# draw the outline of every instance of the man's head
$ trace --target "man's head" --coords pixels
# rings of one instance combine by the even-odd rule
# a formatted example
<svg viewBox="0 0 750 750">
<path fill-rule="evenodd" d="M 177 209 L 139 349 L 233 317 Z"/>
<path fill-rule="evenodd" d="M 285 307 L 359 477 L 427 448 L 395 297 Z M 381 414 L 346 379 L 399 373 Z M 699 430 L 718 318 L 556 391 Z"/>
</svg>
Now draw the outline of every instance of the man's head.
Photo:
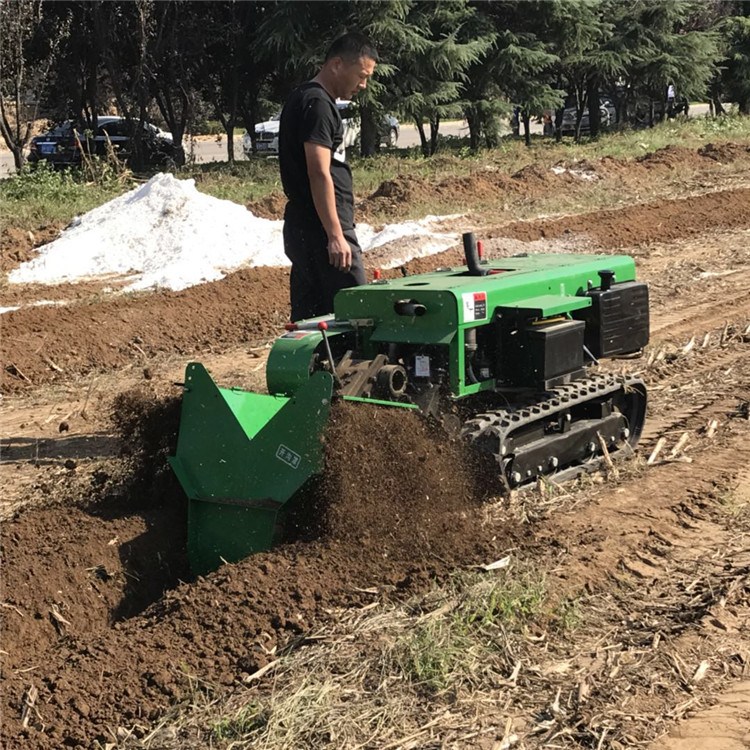
<svg viewBox="0 0 750 750">
<path fill-rule="evenodd" d="M 345 99 L 351 98 L 361 90 L 366 88 L 367 82 L 374 72 L 378 59 L 378 53 L 371 41 L 364 35 L 357 33 L 348 33 L 335 40 L 327 52 L 321 75 L 324 79 L 324 84 L 336 98 Z"/>
</svg>

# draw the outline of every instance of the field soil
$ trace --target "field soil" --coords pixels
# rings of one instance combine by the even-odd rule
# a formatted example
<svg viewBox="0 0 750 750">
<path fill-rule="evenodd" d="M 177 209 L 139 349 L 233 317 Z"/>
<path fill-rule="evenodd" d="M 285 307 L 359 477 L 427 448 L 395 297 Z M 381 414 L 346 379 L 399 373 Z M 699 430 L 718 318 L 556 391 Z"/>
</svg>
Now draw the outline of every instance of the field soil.
<svg viewBox="0 0 750 750">
<path fill-rule="evenodd" d="M 747 143 L 716 143 L 695 151 L 674 147 L 637 159 L 568 164 L 553 172 L 530 168 L 509 177 L 487 172 L 431 186 L 404 177 L 359 200 L 361 213 L 392 210 L 394 220 L 425 190 L 452 191 L 465 203 L 496 201 L 497 210 L 471 211 L 453 220 L 453 231 L 476 230 L 490 258 L 525 252 L 625 253 L 633 256 L 651 297 L 651 341 L 640 357 L 603 364 L 608 370 L 638 374 L 649 386 L 649 416 L 636 456 L 614 469 L 567 484 L 505 494 L 488 467 L 415 413 L 337 404 L 325 436 L 327 467 L 286 545 L 195 579 L 186 562 L 186 502 L 164 461 L 174 445 L 184 365 L 201 360 L 220 383 L 262 392 L 269 345 L 287 318 L 288 269 L 246 269 L 183 291 L 119 295 L 112 281 L 55 287 L 0 285 L 0 305 L 20 308 L 0 315 L 2 580 L 0 599 L 3 747 L 42 750 L 65 748 L 224 748 L 238 735 L 218 733 L 206 704 L 270 703 L 308 678 L 304 673 L 274 673 L 297 658 L 323 655 L 332 675 L 365 663 L 387 638 L 376 617 L 421 605 L 415 621 L 449 611 L 445 602 L 430 609 L 429 594 L 462 572 L 508 557 L 517 570 L 537 570 L 555 602 L 576 602 L 576 624 L 566 628 L 528 627 L 509 651 L 507 671 L 473 688 L 419 693 L 399 728 L 343 722 L 346 730 L 321 729 L 304 747 L 511 749 L 552 747 L 732 750 L 747 746 L 750 733 L 750 543 L 750 150 Z M 1 239 L 4 272 L 32 256 L 53 229 L 40 226 L 38 236 L 12 231 Z M 548 211 L 556 195 L 566 208 L 597 186 L 612 195 L 611 205 L 587 211 Z M 402 272 L 415 273 L 462 262 L 460 248 L 405 264 Z M 372 674 L 351 685 L 346 711 L 380 693 L 378 678 Z M 388 246 L 366 259 L 370 270 L 388 262 Z M 64 305 L 33 305 L 40 300 L 62 300 Z M 388 696 L 407 689 L 392 681 Z M 528 220 L 512 219 L 521 206 Z"/>
</svg>

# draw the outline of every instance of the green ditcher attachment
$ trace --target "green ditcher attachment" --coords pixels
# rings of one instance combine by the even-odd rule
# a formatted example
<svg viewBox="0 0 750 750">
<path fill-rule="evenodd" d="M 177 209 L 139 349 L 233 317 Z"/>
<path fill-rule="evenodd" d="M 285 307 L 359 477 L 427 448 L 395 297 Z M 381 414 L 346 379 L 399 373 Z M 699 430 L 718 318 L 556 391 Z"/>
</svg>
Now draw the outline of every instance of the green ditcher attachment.
<svg viewBox="0 0 750 750">
<path fill-rule="evenodd" d="M 269 549 L 275 544 L 281 528 L 285 504 L 311 475 L 321 472 L 323 464 L 321 437 L 329 415 L 333 381 L 329 373 L 318 371 L 291 397 L 273 396 L 217 387 L 202 365 L 193 362 L 187 367 L 177 451 L 169 461 L 188 497 L 188 554 L 193 573 L 202 575 L 215 569 L 223 562 L 235 562 L 255 552 Z"/>
</svg>

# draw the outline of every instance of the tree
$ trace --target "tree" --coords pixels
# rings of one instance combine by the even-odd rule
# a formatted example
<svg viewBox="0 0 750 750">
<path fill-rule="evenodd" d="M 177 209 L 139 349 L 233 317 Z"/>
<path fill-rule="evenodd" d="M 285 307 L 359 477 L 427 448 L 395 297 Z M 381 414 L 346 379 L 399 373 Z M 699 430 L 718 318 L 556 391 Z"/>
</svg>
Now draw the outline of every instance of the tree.
<svg viewBox="0 0 750 750">
<path fill-rule="evenodd" d="M 738 13 L 722 19 L 717 26 L 717 30 L 721 36 L 724 59 L 721 66 L 720 79 L 724 96 L 730 101 L 736 102 L 740 113 L 746 115 L 750 114 L 750 6 L 745 4 L 744 8 L 738 8 Z"/>
<path fill-rule="evenodd" d="M 25 162 L 25 152 L 33 133 L 33 124 L 38 116 L 42 89 L 46 84 L 48 75 L 57 57 L 60 41 L 67 36 L 68 26 L 64 24 L 52 34 L 43 22 L 43 8 L 41 0 L 6 0 L 0 3 L 0 132 L 8 148 L 12 152 L 16 168 L 20 170 Z"/>
<path fill-rule="evenodd" d="M 613 87 L 612 83 L 624 73 L 631 58 L 627 47 L 614 31 L 613 13 L 618 9 L 598 0 L 555 0 L 548 5 L 545 27 L 552 49 L 559 59 L 552 69 L 558 88 L 563 90 L 567 96 L 556 109 L 555 123 L 556 137 L 560 141 L 564 105 L 576 105 L 576 140 L 580 140 L 582 116 L 588 109 L 590 134 L 597 138 L 601 126 L 599 104 L 601 89 Z"/>
<path fill-rule="evenodd" d="M 192 114 L 201 49 L 200 41 L 204 32 L 202 10 L 212 8 L 208 3 L 204 6 L 184 0 L 163 0 L 159 2 L 140 0 L 143 9 L 140 14 L 147 23 L 145 29 L 144 70 L 150 85 L 149 93 L 155 98 L 159 110 L 173 136 L 173 160 L 178 167 L 185 163 L 183 139 Z"/>
<path fill-rule="evenodd" d="M 471 65 L 482 59 L 492 44 L 492 36 L 475 37 L 468 32 L 476 11 L 463 0 L 445 0 L 439 3 L 417 2 L 409 7 L 405 27 L 409 32 L 409 45 L 395 52 L 393 61 L 398 73 L 391 80 L 400 102 L 399 110 L 414 121 L 420 136 L 423 155 L 433 155 L 436 150 L 440 121 L 446 115 L 457 110 L 464 87 L 468 82 L 467 72 Z M 429 140 L 425 131 L 425 122 L 430 126 Z"/>
<path fill-rule="evenodd" d="M 525 142 L 530 145 L 530 118 L 558 105 L 561 96 L 550 80 L 550 72 L 558 59 L 546 37 L 548 24 L 545 20 L 549 4 L 545 2 L 522 2 L 518 0 L 503 0 L 479 5 L 478 12 L 493 29 L 493 43 L 482 65 L 472 67 L 472 76 L 479 72 L 486 84 L 478 90 L 474 87 L 474 78 L 469 88 L 475 101 L 483 102 L 479 107 L 471 106 L 468 115 L 472 144 L 479 142 L 479 134 L 471 131 L 480 127 L 487 128 L 488 123 L 481 120 L 492 112 L 491 102 L 506 101 L 505 110 L 517 105 L 525 127 Z M 496 87 L 499 91 L 500 97 L 492 90 Z"/>
<path fill-rule="evenodd" d="M 130 142 L 132 150 L 130 163 L 138 170 L 146 163 L 143 151 L 143 124 L 147 118 L 148 108 L 153 99 L 150 89 L 150 77 L 148 73 L 149 58 L 148 45 L 154 29 L 153 7 L 149 0 L 135 0 L 131 2 L 96 2 L 93 6 L 94 31 L 102 51 L 102 60 L 114 98 L 121 115 L 136 125 Z M 96 116 L 91 126 L 96 129 Z"/>
<path fill-rule="evenodd" d="M 635 0 L 627 10 L 617 6 L 615 0 L 610 0 L 612 10 L 618 13 L 615 22 L 616 36 L 628 49 L 630 58 L 625 77 L 629 106 L 638 106 L 638 99 L 648 104 L 647 125 L 664 115 L 667 84 L 672 82 L 680 96 L 690 99 L 704 97 L 720 56 L 717 35 L 714 31 L 694 26 L 694 21 L 705 9 L 705 3 L 685 0 L 664 0 L 656 4 L 645 0 Z"/>
</svg>

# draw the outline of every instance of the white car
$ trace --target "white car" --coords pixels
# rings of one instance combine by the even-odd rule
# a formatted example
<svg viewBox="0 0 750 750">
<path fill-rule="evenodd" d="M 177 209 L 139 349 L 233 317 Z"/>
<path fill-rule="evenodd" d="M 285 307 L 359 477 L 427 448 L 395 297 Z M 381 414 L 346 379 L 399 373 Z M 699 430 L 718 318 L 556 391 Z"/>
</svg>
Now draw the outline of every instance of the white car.
<svg viewBox="0 0 750 750">
<path fill-rule="evenodd" d="M 278 138 L 281 112 L 278 112 L 270 120 L 255 124 L 256 149 L 253 150 L 251 135 L 247 132 L 243 135 L 242 144 L 245 155 L 249 157 L 254 154 L 270 156 L 278 156 L 279 149 Z M 344 139 L 338 151 L 343 154 L 344 150 L 355 144 L 359 135 L 360 129 L 359 121 L 353 117 L 349 110 L 350 101 L 338 100 L 336 105 L 342 116 L 344 127 Z"/>
</svg>

